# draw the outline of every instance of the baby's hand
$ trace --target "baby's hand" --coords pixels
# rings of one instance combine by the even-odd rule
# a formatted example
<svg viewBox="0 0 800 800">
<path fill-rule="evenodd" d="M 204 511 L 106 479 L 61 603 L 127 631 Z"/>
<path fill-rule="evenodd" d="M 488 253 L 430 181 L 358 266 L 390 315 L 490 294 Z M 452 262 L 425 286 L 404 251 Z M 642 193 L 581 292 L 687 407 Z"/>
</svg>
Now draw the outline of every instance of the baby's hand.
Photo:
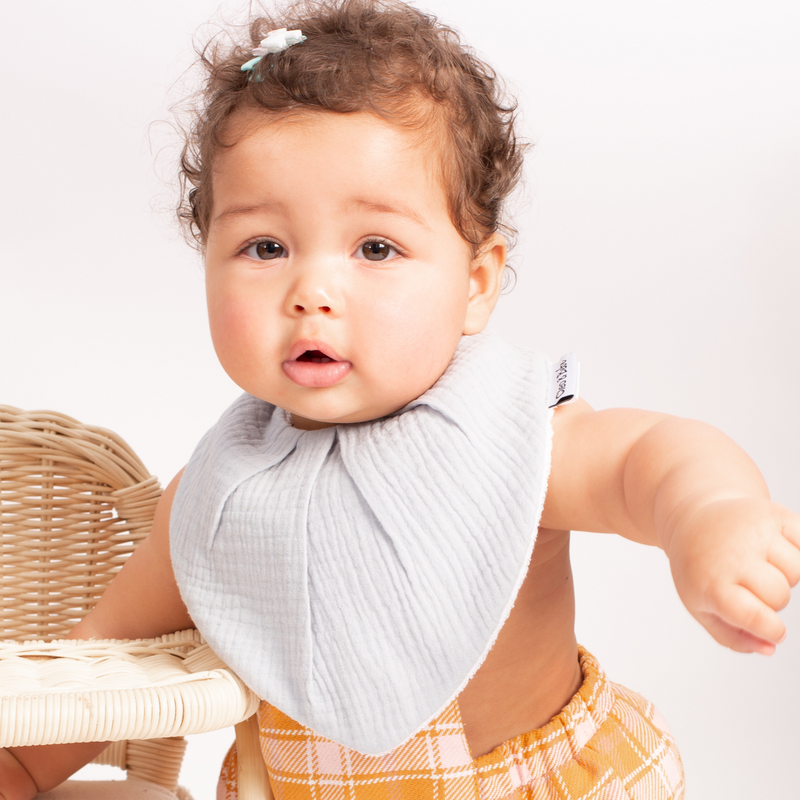
<svg viewBox="0 0 800 800">
<path fill-rule="evenodd" d="M 746 498 L 714 501 L 679 516 L 670 527 L 667 550 L 677 591 L 689 611 L 718 642 L 740 652 L 758 652 L 769 656 L 785 635 L 785 626 L 776 612 L 788 604 L 792 588 L 800 581 L 800 516 L 766 499 Z"/>
</svg>

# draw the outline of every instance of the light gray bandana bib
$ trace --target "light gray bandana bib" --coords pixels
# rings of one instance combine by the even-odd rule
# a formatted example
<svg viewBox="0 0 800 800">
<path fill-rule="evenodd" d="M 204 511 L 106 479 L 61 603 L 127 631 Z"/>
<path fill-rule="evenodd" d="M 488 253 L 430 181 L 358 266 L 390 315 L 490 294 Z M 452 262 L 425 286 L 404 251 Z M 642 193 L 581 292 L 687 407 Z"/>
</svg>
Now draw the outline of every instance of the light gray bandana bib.
<svg viewBox="0 0 800 800">
<path fill-rule="evenodd" d="M 246 394 L 233 404 L 201 441 L 186 468 L 173 504 L 170 539 L 174 572 L 190 615 L 211 646 L 258 695 L 316 733 L 371 756 L 397 748 L 453 700 L 484 660 L 512 606 L 528 567 L 544 499 L 550 460 L 549 366 L 545 357 L 517 349 L 486 333 L 463 337 L 448 369 L 432 388 L 395 415 L 375 421 L 308 431 L 293 428 L 282 410 Z"/>
</svg>

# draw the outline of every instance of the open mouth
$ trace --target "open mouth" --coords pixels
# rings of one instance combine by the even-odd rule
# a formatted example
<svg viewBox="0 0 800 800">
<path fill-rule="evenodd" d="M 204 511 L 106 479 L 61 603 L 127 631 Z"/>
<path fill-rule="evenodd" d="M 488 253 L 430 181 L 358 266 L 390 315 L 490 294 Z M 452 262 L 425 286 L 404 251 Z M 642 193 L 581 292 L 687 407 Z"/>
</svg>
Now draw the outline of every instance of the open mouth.
<svg viewBox="0 0 800 800">
<path fill-rule="evenodd" d="M 336 360 L 329 357 L 319 350 L 307 350 L 295 360 L 302 362 L 307 362 L 320 364 L 331 363 Z"/>
<path fill-rule="evenodd" d="M 283 362 L 283 371 L 293 382 L 303 387 L 320 388 L 330 387 L 342 380 L 350 371 L 352 367 L 351 362 L 337 359 L 335 352 L 322 343 L 312 342 L 303 343 L 298 342 L 294 349 L 295 353 L 306 345 L 304 349 L 297 355 L 290 353 L 290 358 Z M 325 350 L 313 346 L 317 344 L 324 346 Z"/>
</svg>

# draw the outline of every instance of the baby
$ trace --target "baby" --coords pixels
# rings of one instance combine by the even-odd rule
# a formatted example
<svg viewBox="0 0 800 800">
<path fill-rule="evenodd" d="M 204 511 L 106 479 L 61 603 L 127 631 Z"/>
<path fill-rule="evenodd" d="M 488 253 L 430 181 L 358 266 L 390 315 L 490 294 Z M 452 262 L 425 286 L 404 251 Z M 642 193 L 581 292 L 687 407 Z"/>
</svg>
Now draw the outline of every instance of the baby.
<svg viewBox="0 0 800 800">
<path fill-rule="evenodd" d="M 609 531 L 665 549 L 681 600 L 718 642 L 739 651 L 771 653 L 786 633 L 778 615 L 800 577 L 800 519 L 769 500 L 765 483 L 748 457 L 724 435 L 700 423 L 631 409 L 595 412 L 582 400 L 558 405 L 555 371 L 543 357 L 509 347 L 483 332 L 499 296 L 507 260 L 502 208 L 521 171 L 522 151 L 490 69 L 462 46 L 453 32 L 410 6 L 359 1 L 294 7 L 277 19 L 254 19 L 249 46 L 207 52 L 209 75 L 204 104 L 184 152 L 183 173 L 189 189 L 184 214 L 204 249 L 210 326 L 217 356 L 245 393 L 203 440 L 186 468 L 165 490 L 151 533 L 73 636 L 145 638 L 195 625 L 259 695 L 262 744 L 275 798 L 306 798 L 321 780 L 336 796 L 440 792 L 498 800 L 518 790 L 529 797 L 680 798 L 684 791 L 680 757 L 662 718 L 644 698 L 608 681 L 595 659 L 575 642 L 568 530 Z M 102 748 L 100 744 L 0 751 L 0 791 L 5 799 L 28 798 L 59 783 Z M 236 797 L 234 751 L 224 766 L 220 796 Z M 302 764 L 290 757 L 296 747 L 316 755 Z"/>
</svg>

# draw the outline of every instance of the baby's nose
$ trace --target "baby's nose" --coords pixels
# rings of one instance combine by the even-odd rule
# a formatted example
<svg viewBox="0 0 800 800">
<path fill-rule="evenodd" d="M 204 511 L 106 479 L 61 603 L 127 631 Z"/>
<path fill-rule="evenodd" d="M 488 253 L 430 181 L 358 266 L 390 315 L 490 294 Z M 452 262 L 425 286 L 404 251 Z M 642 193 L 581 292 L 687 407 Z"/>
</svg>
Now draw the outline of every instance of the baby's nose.
<svg viewBox="0 0 800 800">
<path fill-rule="evenodd" d="M 341 310 L 342 303 L 341 296 L 333 270 L 314 269 L 303 272 L 297 279 L 291 289 L 287 298 L 288 312 L 297 315 L 313 314 L 334 315 Z"/>
<path fill-rule="evenodd" d="M 296 303 L 293 310 L 298 313 L 302 313 L 308 311 L 313 311 L 315 310 L 325 314 L 331 313 L 331 306 L 328 304 L 321 304 L 316 306 L 316 310 L 313 305 L 313 302 L 311 306 Z"/>
</svg>

